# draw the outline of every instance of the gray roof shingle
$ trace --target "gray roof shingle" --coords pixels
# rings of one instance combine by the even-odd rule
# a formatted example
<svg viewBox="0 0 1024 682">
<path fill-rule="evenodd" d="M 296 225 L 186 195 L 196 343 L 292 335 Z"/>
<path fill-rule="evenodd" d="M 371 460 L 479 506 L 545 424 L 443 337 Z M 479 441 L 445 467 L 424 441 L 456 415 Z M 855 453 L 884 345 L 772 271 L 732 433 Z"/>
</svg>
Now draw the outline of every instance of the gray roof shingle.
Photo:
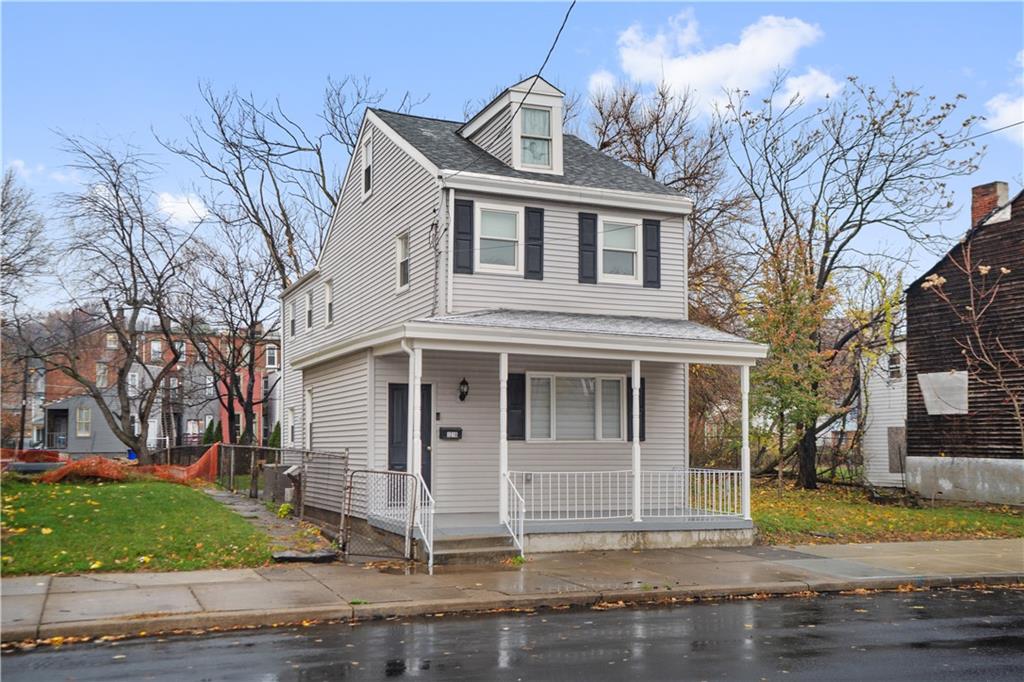
<svg viewBox="0 0 1024 682">
<path fill-rule="evenodd" d="M 394 131 L 441 169 L 463 171 L 600 189 L 611 189 L 665 195 L 677 195 L 676 191 L 600 152 L 576 136 L 563 134 L 563 176 L 520 171 L 506 165 L 457 133 L 462 123 L 398 113 L 380 109 L 371 109 Z"/>
<path fill-rule="evenodd" d="M 744 338 L 688 320 L 682 320 L 635 316 L 623 316 L 522 310 L 493 309 L 422 318 L 415 321 L 442 324 L 600 334 L 613 335 L 651 337 L 690 341 L 705 341 L 727 343 L 753 343 Z"/>
</svg>

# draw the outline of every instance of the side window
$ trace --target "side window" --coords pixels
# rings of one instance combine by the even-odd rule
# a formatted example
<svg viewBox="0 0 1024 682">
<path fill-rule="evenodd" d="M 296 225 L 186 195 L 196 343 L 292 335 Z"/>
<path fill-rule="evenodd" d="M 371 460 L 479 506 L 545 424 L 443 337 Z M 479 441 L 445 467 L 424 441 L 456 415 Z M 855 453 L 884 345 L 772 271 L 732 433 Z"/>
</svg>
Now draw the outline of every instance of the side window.
<svg viewBox="0 0 1024 682">
<path fill-rule="evenodd" d="M 888 371 L 888 379 L 900 379 L 903 375 L 902 362 L 902 358 L 899 352 L 893 352 L 888 355 L 887 369 Z"/>
<path fill-rule="evenodd" d="M 334 318 L 333 313 L 333 281 L 328 281 L 324 287 L 325 310 L 326 320 L 326 324 L 329 325 L 332 323 Z"/>
<path fill-rule="evenodd" d="M 373 140 L 371 132 L 367 130 L 367 138 L 363 145 L 362 152 L 362 194 L 364 199 L 368 197 L 372 192 L 373 186 L 373 174 L 372 170 L 373 158 Z"/>
<path fill-rule="evenodd" d="M 296 319 L 297 317 L 297 304 L 293 302 L 290 307 L 289 332 L 291 336 L 295 336 L 296 332 L 297 323 Z"/>
<path fill-rule="evenodd" d="M 410 247 L 408 234 L 403 234 L 396 238 L 396 280 L 398 289 L 404 289 L 409 285 L 410 277 Z"/>
<path fill-rule="evenodd" d="M 313 326 L 313 296 L 312 292 L 307 292 L 305 299 L 305 325 L 306 329 L 311 329 Z"/>
</svg>

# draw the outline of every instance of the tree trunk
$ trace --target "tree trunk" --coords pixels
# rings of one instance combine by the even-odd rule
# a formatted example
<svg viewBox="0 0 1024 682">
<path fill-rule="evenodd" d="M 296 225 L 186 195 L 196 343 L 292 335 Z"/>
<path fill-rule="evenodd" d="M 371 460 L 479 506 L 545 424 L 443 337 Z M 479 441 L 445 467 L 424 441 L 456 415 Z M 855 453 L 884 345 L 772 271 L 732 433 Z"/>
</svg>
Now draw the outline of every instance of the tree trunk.
<svg viewBox="0 0 1024 682">
<path fill-rule="evenodd" d="M 813 425 L 805 428 L 799 444 L 798 453 L 798 483 L 802 488 L 810 490 L 817 489 L 817 473 L 816 469 L 817 459 L 816 431 Z"/>
</svg>

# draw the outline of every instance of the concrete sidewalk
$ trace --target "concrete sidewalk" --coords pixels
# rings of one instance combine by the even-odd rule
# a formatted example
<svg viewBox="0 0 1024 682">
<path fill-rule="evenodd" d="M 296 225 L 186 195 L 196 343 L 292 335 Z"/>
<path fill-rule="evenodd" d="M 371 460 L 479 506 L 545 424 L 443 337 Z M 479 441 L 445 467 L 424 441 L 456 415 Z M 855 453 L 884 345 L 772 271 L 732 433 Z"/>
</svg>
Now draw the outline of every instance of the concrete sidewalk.
<svg viewBox="0 0 1024 682">
<path fill-rule="evenodd" d="M 77 635 L 114 635 L 201 628 L 264 625 L 319 619 L 353 619 L 568 605 L 582 606 L 619 601 L 649 602 L 676 598 L 839 591 L 860 588 L 893 588 L 903 584 L 934 587 L 977 582 L 1024 583 L 1024 539 L 990 540 L 714 549 L 710 548 L 534 555 L 520 569 L 469 569 L 435 575 L 397 575 L 369 567 L 332 564 L 166 573 L 103 574 L 4 578 L 2 582 L 2 641 Z"/>
</svg>

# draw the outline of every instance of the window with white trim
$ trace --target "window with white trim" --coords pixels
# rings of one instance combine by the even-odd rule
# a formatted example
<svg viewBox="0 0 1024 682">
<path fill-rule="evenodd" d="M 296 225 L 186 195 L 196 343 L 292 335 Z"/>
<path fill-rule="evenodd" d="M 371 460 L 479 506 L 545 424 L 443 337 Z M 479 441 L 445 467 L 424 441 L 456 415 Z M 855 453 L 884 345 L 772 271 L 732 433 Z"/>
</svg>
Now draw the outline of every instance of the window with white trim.
<svg viewBox="0 0 1024 682">
<path fill-rule="evenodd" d="M 130 372 L 128 375 L 128 386 L 130 390 L 132 395 L 138 392 L 140 384 L 139 381 L 139 374 L 136 372 Z"/>
<path fill-rule="evenodd" d="M 83 406 L 81 406 L 76 409 L 76 437 L 88 437 L 91 433 L 91 408 Z"/>
<path fill-rule="evenodd" d="M 364 199 L 371 195 L 373 187 L 373 173 L 372 169 L 373 155 L 373 143 L 371 130 L 367 129 L 367 138 L 363 145 L 362 152 L 362 197 Z"/>
<path fill-rule="evenodd" d="M 150 361 L 155 362 L 162 361 L 162 339 L 154 339 L 150 341 Z"/>
<path fill-rule="evenodd" d="M 902 357 L 899 352 L 892 352 L 888 354 L 887 364 L 888 378 L 891 380 L 900 379 L 902 376 Z"/>
<path fill-rule="evenodd" d="M 108 386 L 108 370 L 107 363 L 101 362 L 96 362 L 96 379 L 95 383 L 97 388 L 104 388 Z"/>
<path fill-rule="evenodd" d="M 294 445 L 296 441 L 295 435 L 295 419 L 294 408 L 288 408 L 286 414 L 286 429 L 288 434 L 289 444 Z"/>
<path fill-rule="evenodd" d="M 396 259 L 396 288 L 400 289 L 404 289 L 408 287 L 410 279 L 410 243 L 408 234 L 403 234 L 396 237 L 395 251 Z"/>
<path fill-rule="evenodd" d="M 523 220 L 523 209 L 519 208 L 492 205 L 478 204 L 477 213 L 477 223 L 480 228 L 476 231 L 476 269 L 485 272 L 503 272 L 517 274 L 522 273 L 522 259 L 521 255 Z"/>
<path fill-rule="evenodd" d="M 187 349 L 186 342 L 180 340 L 175 342 L 175 348 L 178 354 L 180 362 L 184 362 L 187 358 Z"/>
<path fill-rule="evenodd" d="M 637 283 L 641 282 L 640 242 L 641 243 L 640 223 L 633 220 L 601 217 L 598 234 L 599 280 L 607 282 L 616 282 Z"/>
<path fill-rule="evenodd" d="M 209 398 L 213 398 L 216 394 L 215 387 L 215 377 L 212 375 L 206 375 L 205 378 L 205 396 Z"/>
<path fill-rule="evenodd" d="M 621 375 L 590 375 L 559 373 L 540 374 L 527 373 L 527 408 L 528 440 L 585 441 L 624 441 L 625 423 L 625 377 Z"/>
<path fill-rule="evenodd" d="M 333 281 L 327 281 L 324 286 L 324 298 L 325 310 L 326 324 L 329 325 L 333 323 L 334 316 L 333 313 Z"/>
<path fill-rule="evenodd" d="M 105 337 L 105 344 L 107 349 L 116 350 L 118 347 L 118 337 L 116 333 L 107 333 Z"/>
<path fill-rule="evenodd" d="M 278 350 L 277 346 L 270 345 L 265 348 L 266 367 L 269 369 L 274 369 L 278 368 Z"/>
<path fill-rule="evenodd" d="M 312 292 L 308 292 L 305 297 L 305 323 L 306 329 L 311 329 L 313 326 L 313 296 Z"/>
<path fill-rule="evenodd" d="M 551 109 L 522 106 L 520 113 L 521 135 L 521 164 L 525 166 L 550 169 L 552 165 Z"/>
</svg>

